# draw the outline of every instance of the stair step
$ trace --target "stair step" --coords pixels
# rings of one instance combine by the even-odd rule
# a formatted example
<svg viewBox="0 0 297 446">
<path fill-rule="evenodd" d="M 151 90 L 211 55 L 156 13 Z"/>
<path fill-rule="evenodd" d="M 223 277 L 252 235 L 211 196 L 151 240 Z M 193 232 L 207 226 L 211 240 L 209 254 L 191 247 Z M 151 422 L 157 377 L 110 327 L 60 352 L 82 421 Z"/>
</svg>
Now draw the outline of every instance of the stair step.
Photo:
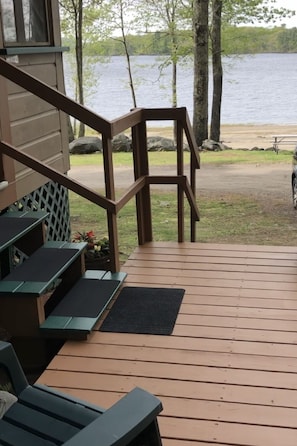
<svg viewBox="0 0 297 446">
<path fill-rule="evenodd" d="M 86 271 L 85 275 L 80 279 L 64 297 L 63 299 L 41 325 L 40 328 L 45 336 L 49 337 L 57 337 L 65 339 L 86 339 L 88 335 L 102 315 L 111 300 L 116 294 L 128 274 L 121 272 L 115 273 L 91 270 L 93 271 Z"/>
<path fill-rule="evenodd" d="M 15 293 L 24 293 L 37 296 L 46 293 L 52 287 L 55 282 L 62 274 L 83 252 L 87 243 L 84 242 L 80 243 L 56 242 L 51 241 L 46 243 L 42 247 L 38 249 L 25 261 L 21 265 L 17 267 L 0 282 L 0 299 L 2 294 Z"/>
<path fill-rule="evenodd" d="M 49 214 L 41 211 L 35 212 L 31 211 L 17 212 L 7 212 L 0 216 L 0 277 L 1 279 L 8 275 L 13 268 L 14 252 L 11 248 L 14 246 L 18 248 L 21 252 L 28 256 L 29 256 L 40 247 L 43 245 L 45 232 L 44 229 L 44 222 Z"/>
<path fill-rule="evenodd" d="M 0 217 L 0 251 L 2 251 L 8 247 L 12 245 L 18 240 L 28 233 L 33 229 L 39 225 L 45 220 L 49 213 L 39 211 L 37 212 L 29 211 L 27 212 L 7 212 Z"/>
</svg>

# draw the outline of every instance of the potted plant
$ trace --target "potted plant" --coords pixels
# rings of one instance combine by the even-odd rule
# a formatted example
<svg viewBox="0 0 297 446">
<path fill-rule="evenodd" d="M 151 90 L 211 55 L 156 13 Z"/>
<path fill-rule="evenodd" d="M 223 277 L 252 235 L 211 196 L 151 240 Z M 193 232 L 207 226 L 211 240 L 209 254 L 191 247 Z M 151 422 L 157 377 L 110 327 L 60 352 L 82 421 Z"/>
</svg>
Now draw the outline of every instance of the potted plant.
<svg viewBox="0 0 297 446">
<path fill-rule="evenodd" d="M 73 242 L 87 242 L 85 254 L 85 266 L 87 271 L 88 269 L 95 270 L 110 270 L 110 247 L 108 238 L 104 237 L 100 239 L 96 239 L 96 237 L 93 231 L 81 232 L 77 231 L 74 236 Z"/>
</svg>

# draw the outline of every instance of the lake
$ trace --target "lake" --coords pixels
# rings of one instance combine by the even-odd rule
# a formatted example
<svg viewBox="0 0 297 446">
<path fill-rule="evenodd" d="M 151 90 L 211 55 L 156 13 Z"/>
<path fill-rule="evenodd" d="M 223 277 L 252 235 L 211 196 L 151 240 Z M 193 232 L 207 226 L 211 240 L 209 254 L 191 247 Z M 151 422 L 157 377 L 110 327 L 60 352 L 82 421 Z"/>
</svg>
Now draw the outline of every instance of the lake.
<svg viewBox="0 0 297 446">
<path fill-rule="evenodd" d="M 223 57 L 224 76 L 221 124 L 295 124 L 297 109 L 297 53 L 292 54 L 264 54 Z M 90 58 L 86 67 L 92 74 L 91 81 L 86 89 L 87 93 L 85 100 L 86 106 L 107 119 L 113 119 L 127 113 L 132 107 L 131 94 L 128 85 L 128 73 L 124 56 L 114 56 L 107 62 L 95 62 Z M 152 56 L 133 56 L 131 60 L 136 88 L 137 103 L 138 107 L 154 108 L 171 107 L 171 71 L 170 67 L 165 68 L 161 75 L 158 67 L 164 62 L 164 58 Z M 193 111 L 193 70 L 192 61 L 178 66 L 178 107 L 187 107 L 191 119 Z M 66 54 L 64 59 L 66 86 L 66 93 L 73 98 L 73 85 L 70 65 L 70 55 Z M 211 78 L 210 80 L 210 105 L 211 103 Z M 166 122 L 159 122 L 158 125 L 166 125 Z"/>
</svg>

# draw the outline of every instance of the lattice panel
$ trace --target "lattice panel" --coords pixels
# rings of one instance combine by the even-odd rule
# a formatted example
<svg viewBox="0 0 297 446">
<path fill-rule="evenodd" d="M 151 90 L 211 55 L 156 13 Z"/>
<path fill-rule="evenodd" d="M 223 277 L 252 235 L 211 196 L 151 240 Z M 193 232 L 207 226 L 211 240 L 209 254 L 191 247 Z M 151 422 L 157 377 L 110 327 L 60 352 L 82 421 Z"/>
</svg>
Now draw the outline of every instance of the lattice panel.
<svg viewBox="0 0 297 446">
<path fill-rule="evenodd" d="M 48 212 L 49 216 L 46 221 L 46 241 L 53 240 L 62 240 L 69 241 L 71 236 L 69 202 L 68 190 L 64 187 L 54 182 L 48 182 L 48 183 L 23 198 L 10 207 L 10 210 L 42 210 Z"/>
</svg>

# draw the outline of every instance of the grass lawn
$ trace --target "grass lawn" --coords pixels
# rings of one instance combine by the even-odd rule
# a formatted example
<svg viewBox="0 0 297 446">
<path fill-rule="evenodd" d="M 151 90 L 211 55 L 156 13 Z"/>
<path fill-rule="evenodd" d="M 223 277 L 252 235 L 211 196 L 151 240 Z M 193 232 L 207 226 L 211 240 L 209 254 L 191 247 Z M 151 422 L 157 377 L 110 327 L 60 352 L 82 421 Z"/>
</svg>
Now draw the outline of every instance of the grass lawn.
<svg viewBox="0 0 297 446">
<path fill-rule="evenodd" d="M 238 193 L 226 194 L 222 197 L 210 193 L 203 195 L 199 194 L 198 204 L 202 220 L 197 224 L 197 241 L 202 242 L 231 243 L 270 244 L 287 244 L 288 238 L 288 232 L 284 231 L 280 233 L 279 228 L 289 227 L 292 223 L 286 214 L 281 212 L 275 213 L 271 207 L 265 208 L 262 202 L 252 197 L 244 197 Z M 153 191 L 152 196 L 153 236 L 155 241 L 177 241 L 177 216 L 176 193 L 163 191 Z M 99 239 L 107 235 L 105 211 L 83 199 L 71 193 L 70 198 L 72 232 L 93 230 Z M 201 154 L 201 163 L 223 164 L 238 163 L 262 164 L 286 163 L 291 162 L 291 152 L 285 152 L 277 153 L 269 151 L 231 151 L 220 152 L 205 152 Z M 121 211 L 118 218 L 119 246 L 121 253 L 121 261 L 125 260 L 137 245 L 137 234 L 135 201 L 133 198 Z M 167 165 L 175 163 L 175 154 L 171 152 L 149 153 L 150 165 Z M 71 156 L 71 165 L 79 166 L 102 163 L 102 154 Z M 114 167 L 127 166 L 132 164 L 132 155 L 127 153 L 114 154 Z M 186 200 L 186 240 L 189 240 L 190 225 L 189 218 L 189 210 Z M 185 155 L 185 162 L 189 161 L 189 154 Z M 119 197 L 123 191 L 118 191 Z"/>
<path fill-rule="evenodd" d="M 292 152 L 288 151 L 282 151 L 277 154 L 273 151 L 257 151 L 235 150 L 227 150 L 220 152 L 202 152 L 200 155 L 202 164 L 235 164 L 242 163 L 257 164 L 270 163 L 274 164 L 278 163 L 291 161 Z M 176 164 L 176 152 L 151 152 L 149 155 L 149 162 L 151 166 L 174 165 Z M 99 153 L 88 155 L 71 155 L 70 160 L 71 166 L 103 165 L 103 156 Z M 131 166 L 133 162 L 132 153 L 116 153 L 113 156 L 114 167 L 118 167 Z M 186 152 L 184 158 L 184 163 L 189 163 L 190 154 Z"/>
</svg>

